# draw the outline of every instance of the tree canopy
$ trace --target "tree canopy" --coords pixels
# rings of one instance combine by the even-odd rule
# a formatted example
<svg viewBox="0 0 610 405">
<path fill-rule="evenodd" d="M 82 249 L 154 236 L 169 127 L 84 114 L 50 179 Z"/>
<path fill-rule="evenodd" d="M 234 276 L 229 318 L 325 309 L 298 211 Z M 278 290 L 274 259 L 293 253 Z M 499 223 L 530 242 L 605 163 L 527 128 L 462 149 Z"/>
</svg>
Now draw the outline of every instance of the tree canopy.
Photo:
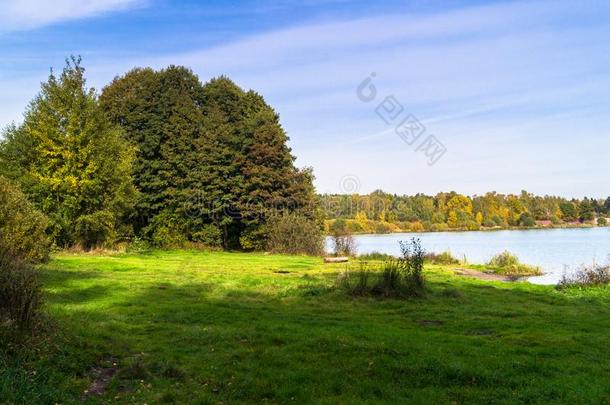
<svg viewBox="0 0 610 405">
<path fill-rule="evenodd" d="M 258 249 L 265 247 L 267 218 L 275 211 L 299 212 L 311 220 L 319 219 L 311 171 L 296 169 L 291 151 L 287 145 L 288 137 L 279 122 L 279 117 L 260 95 L 252 91 L 246 92 L 226 77 L 216 78 L 203 85 L 194 73 L 183 67 L 171 66 L 164 70 L 135 69 L 120 77 L 103 89 L 101 102 L 109 120 L 123 128 L 129 140 L 137 150 L 133 179 L 142 194 L 136 205 L 137 214 L 134 223 L 138 232 L 154 241 L 191 241 L 233 248 Z"/>
<path fill-rule="evenodd" d="M 459 229 L 474 230 L 484 228 L 532 227 L 538 225 L 538 221 L 545 226 L 552 224 L 559 225 L 576 221 L 591 222 L 595 217 L 610 216 L 610 200 L 597 200 L 586 198 L 582 200 L 570 200 L 554 196 L 536 196 L 524 191 L 517 195 L 492 192 L 476 196 L 465 196 L 454 192 L 442 193 L 432 196 L 420 194 L 409 196 L 389 194 L 379 190 L 367 195 L 321 195 L 327 220 L 332 221 L 328 224 L 329 230 L 336 226 L 334 221 L 354 232 L 387 232 L 398 230 L 422 231 L 426 230 L 439 231 L 451 229 Z"/>
<path fill-rule="evenodd" d="M 4 139 L 0 144 L 0 173 L 19 184 L 30 201 L 49 217 L 50 231 L 57 245 L 64 246 L 79 244 L 86 246 L 98 245 L 113 240 L 120 232 L 126 232 L 124 219 L 134 201 L 135 191 L 131 179 L 131 169 L 133 149 L 124 139 L 120 127 L 110 124 L 99 105 L 98 98 L 94 90 L 86 88 L 84 69 L 79 58 L 71 58 L 59 76 L 51 73 L 47 82 L 43 83 L 40 92 L 30 104 L 24 115 L 24 122 L 18 126 L 12 125 L 4 132 Z"/>
</svg>

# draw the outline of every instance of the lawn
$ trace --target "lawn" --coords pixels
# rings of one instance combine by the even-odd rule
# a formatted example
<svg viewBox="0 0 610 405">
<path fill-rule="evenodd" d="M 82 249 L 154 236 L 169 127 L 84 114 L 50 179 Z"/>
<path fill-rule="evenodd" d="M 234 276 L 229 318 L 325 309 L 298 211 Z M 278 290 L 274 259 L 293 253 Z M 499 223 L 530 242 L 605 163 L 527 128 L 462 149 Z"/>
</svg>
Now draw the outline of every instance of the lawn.
<svg viewBox="0 0 610 405">
<path fill-rule="evenodd" d="M 323 264 L 321 258 L 257 254 L 192 251 L 156 251 L 144 254 L 92 255 L 60 254 L 42 268 L 49 325 L 48 337 L 32 339 L 29 349 L 3 344 L 0 356 L 0 402 L 31 403 L 116 402 L 125 403 L 238 403 L 242 402 L 303 403 L 509 403 L 517 402 L 610 403 L 610 290 L 566 291 L 523 283 L 486 282 L 452 275 L 449 267 L 427 266 L 428 293 L 425 299 L 399 300 L 350 297 L 334 286 L 337 274 L 345 269 L 345 264 Z"/>
</svg>

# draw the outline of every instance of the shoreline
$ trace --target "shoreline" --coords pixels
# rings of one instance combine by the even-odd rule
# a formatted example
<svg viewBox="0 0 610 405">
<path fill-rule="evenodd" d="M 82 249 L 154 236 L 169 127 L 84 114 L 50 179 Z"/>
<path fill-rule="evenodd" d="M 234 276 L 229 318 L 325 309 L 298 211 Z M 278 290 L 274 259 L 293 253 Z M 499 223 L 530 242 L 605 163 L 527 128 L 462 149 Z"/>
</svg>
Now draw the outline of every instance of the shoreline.
<svg viewBox="0 0 610 405">
<path fill-rule="evenodd" d="M 581 225 L 570 225 L 535 227 L 501 227 L 473 229 L 457 229 L 431 230 L 396 230 L 389 232 L 351 232 L 351 235 L 355 236 L 370 235 L 387 235 L 408 233 L 411 234 L 440 233 L 454 233 L 477 232 L 488 232 L 511 231 L 532 231 L 543 230 L 566 229 L 585 229 L 606 228 L 610 228 L 610 226 L 587 225 L 583 224 Z M 332 233 L 328 232 L 324 232 L 326 237 L 333 237 Z"/>
</svg>

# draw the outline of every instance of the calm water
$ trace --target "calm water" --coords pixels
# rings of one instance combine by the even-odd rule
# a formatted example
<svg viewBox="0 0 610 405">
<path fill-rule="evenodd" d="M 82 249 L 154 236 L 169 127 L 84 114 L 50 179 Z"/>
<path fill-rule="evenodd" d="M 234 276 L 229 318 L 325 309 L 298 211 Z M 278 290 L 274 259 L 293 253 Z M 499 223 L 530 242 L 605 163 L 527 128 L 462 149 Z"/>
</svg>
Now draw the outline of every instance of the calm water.
<svg viewBox="0 0 610 405">
<path fill-rule="evenodd" d="M 561 277 L 563 273 L 573 271 L 583 264 L 606 263 L 610 254 L 610 228 L 591 228 L 587 229 L 560 229 L 519 231 L 515 230 L 484 232 L 403 233 L 381 235 L 360 235 L 354 236 L 359 254 L 374 252 L 378 252 L 396 255 L 400 254 L 398 241 L 418 237 L 426 251 L 438 253 L 449 250 L 455 258 L 461 259 L 465 256 L 470 263 L 486 263 L 495 254 L 507 250 L 517 255 L 523 263 L 539 266 L 545 272 L 544 276 L 530 278 L 530 282 L 544 284 L 556 283 Z"/>
</svg>

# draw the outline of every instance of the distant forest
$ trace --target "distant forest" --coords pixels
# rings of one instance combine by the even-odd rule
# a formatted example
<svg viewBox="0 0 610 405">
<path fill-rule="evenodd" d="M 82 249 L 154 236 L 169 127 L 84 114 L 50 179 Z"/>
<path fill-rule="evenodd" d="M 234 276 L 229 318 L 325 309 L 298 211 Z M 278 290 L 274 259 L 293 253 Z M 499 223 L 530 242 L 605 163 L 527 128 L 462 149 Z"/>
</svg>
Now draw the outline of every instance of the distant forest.
<svg viewBox="0 0 610 405">
<path fill-rule="evenodd" d="M 484 195 L 471 197 L 452 192 L 440 193 L 435 196 L 420 194 L 409 196 L 390 194 L 379 190 L 367 195 L 349 195 L 327 194 L 320 196 L 326 217 L 326 232 L 335 232 L 348 231 L 354 233 L 386 233 L 400 231 L 433 231 L 494 229 L 607 225 L 607 218 L 610 214 L 610 198 L 599 200 L 585 197 L 581 200 L 550 196 L 539 196 L 523 191 L 518 195 L 490 192 Z"/>
</svg>

